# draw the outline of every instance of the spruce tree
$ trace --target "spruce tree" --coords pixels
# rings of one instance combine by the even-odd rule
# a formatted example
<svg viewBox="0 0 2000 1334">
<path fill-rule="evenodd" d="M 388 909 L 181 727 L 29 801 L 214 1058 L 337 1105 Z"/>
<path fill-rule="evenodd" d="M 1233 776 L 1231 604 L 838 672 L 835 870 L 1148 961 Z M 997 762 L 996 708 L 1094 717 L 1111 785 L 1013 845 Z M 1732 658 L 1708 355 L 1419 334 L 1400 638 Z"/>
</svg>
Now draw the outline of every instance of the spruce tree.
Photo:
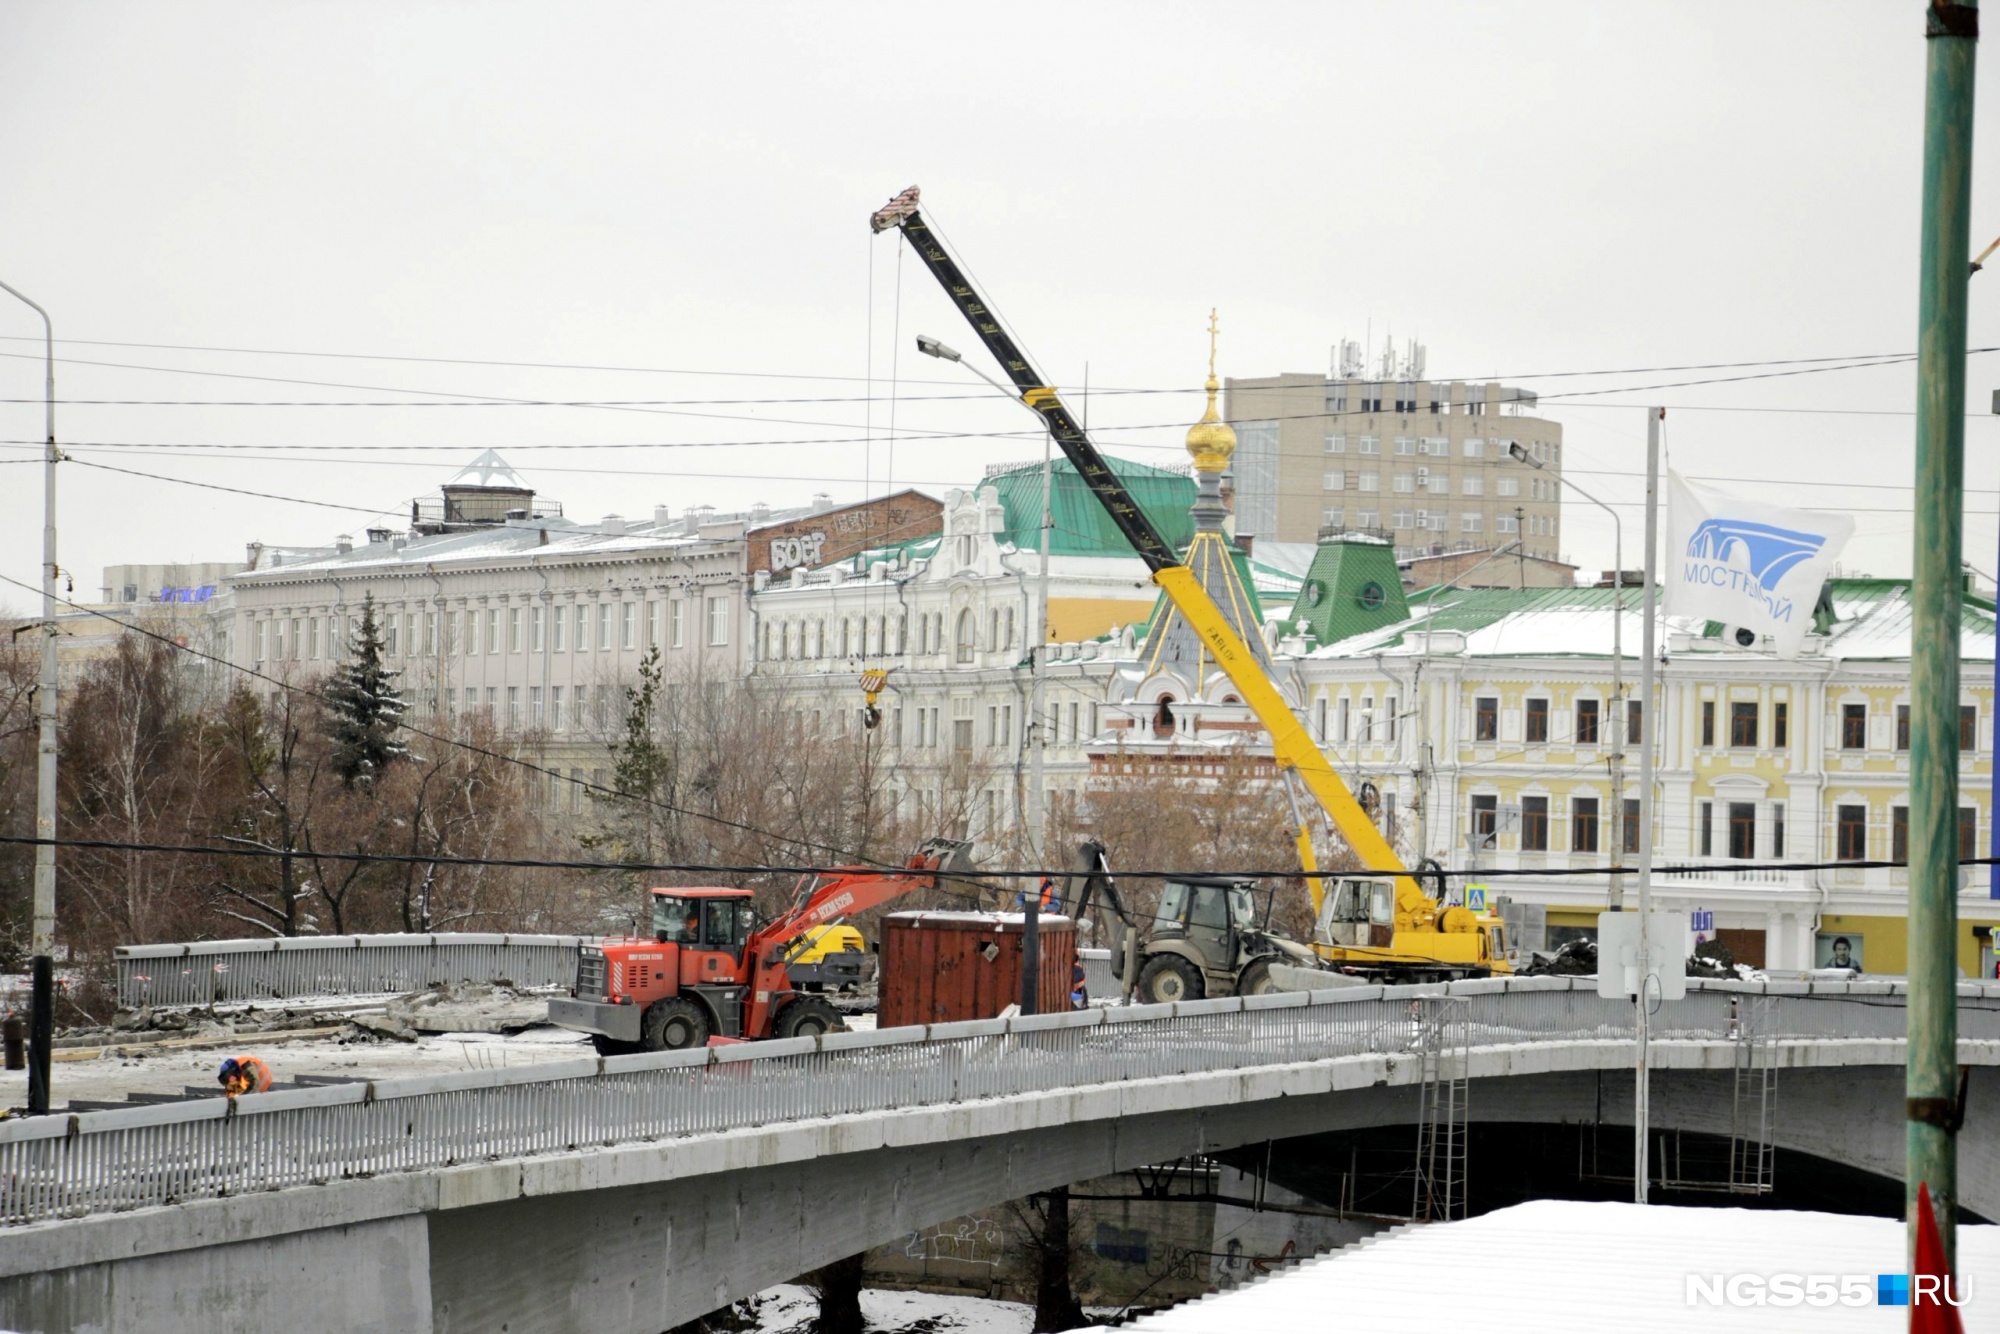
<svg viewBox="0 0 2000 1334">
<path fill-rule="evenodd" d="M 364 599 L 361 619 L 347 657 L 333 675 L 327 693 L 333 767 L 345 787 L 369 786 L 407 749 L 395 738 L 405 706 L 394 681 L 401 673 L 383 667 L 383 647 L 371 595 Z"/>
</svg>

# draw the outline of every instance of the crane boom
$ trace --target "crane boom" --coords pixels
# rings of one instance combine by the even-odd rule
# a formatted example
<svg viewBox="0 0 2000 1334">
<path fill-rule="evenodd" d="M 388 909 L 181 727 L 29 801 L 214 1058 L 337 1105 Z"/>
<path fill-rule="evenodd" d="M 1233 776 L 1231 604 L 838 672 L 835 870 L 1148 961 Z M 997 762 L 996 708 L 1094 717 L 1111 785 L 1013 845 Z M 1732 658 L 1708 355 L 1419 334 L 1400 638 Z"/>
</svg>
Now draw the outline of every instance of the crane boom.
<svg viewBox="0 0 2000 1334">
<path fill-rule="evenodd" d="M 1399 891 L 1422 893 L 1374 822 L 1358 803 L 1195 574 L 1181 560 L 1105 462 L 1051 385 L 1044 381 L 919 212 L 919 189 L 912 185 L 870 217 L 875 233 L 898 227 L 1021 394 L 1021 400 L 1043 416 L 1054 441 L 1151 571 L 1155 581 L 1209 648 L 1254 715 L 1271 736 L 1275 763 L 1295 773 L 1369 872 L 1396 876 Z M 1322 892 L 1317 876 L 1308 876 L 1316 915 L 1321 907 Z M 1309 834 L 1301 830 L 1300 841 L 1308 872 L 1312 871 Z"/>
</svg>

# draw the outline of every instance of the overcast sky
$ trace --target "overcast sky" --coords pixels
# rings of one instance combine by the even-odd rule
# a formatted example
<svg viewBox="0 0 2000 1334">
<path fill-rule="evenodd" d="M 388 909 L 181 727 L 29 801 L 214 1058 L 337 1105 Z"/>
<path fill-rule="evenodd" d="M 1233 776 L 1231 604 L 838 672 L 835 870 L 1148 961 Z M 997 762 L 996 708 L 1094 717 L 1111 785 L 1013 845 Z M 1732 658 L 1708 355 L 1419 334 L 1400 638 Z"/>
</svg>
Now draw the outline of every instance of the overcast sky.
<svg viewBox="0 0 2000 1334">
<path fill-rule="evenodd" d="M 90 597 L 106 563 L 240 559 L 244 543 L 320 544 L 398 513 L 487 446 L 580 520 L 706 503 L 725 508 L 971 483 L 991 462 L 1040 457 L 1034 423 L 959 370 L 914 355 L 915 333 L 975 344 L 922 267 L 865 227 L 869 212 L 909 183 L 1051 379 L 1092 389 L 1089 421 L 1107 452 L 1176 463 L 1197 390 L 1210 305 L 1221 308 L 1224 375 L 1323 370 L 1337 337 L 1420 336 L 1438 378 L 1500 375 L 1537 389 L 1565 430 L 1571 476 L 1626 509 L 1635 554 L 1646 400 L 1667 402 L 1672 463 L 1770 500 L 1855 512 L 1849 568 L 1908 572 L 1913 373 L 1905 366 L 1643 391 L 1710 375 L 1639 368 L 1901 352 L 1913 349 L 1924 38 L 1920 3 L 855 5 L 7 2 L 0 6 L 0 276 L 50 309 L 60 338 L 231 351 L 63 343 L 57 381 L 59 404 L 57 433 L 81 461 L 336 505 L 253 498 L 75 465 L 62 470 L 61 560 Z M 32 458 L 41 429 L 38 323 L 7 301 L 0 329 L 0 458 Z M 1967 559 L 1993 573 L 1999 434 L 1984 412 L 2000 371 L 2000 353 L 1971 359 Z M 0 576 L 36 580 L 41 512 L 38 467 L 0 463 Z M 1564 547 L 1587 567 L 1610 564 L 1610 523 L 1572 500 Z M 2000 269 L 1973 282 L 1972 346 L 2000 343 Z M 2000 234 L 2000 190 L 1975 181 L 1974 248 Z M 506 398 L 624 403 L 616 408 L 479 403 Z M 1988 95 L 1976 142 L 2000 148 Z"/>
</svg>

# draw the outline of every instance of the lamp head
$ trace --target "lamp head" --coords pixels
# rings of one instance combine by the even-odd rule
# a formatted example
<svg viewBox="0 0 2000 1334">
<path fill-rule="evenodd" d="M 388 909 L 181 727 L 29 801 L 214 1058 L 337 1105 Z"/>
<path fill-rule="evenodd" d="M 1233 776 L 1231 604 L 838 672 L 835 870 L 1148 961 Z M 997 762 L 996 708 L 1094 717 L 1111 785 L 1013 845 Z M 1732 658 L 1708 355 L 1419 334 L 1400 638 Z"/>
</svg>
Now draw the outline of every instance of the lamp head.
<svg viewBox="0 0 2000 1334">
<path fill-rule="evenodd" d="M 1543 469 L 1545 465 L 1539 460 L 1535 459 L 1524 445 L 1517 441 L 1509 444 L 1509 454 L 1515 460 L 1538 470 Z"/>
<path fill-rule="evenodd" d="M 952 362 L 958 362 L 962 360 L 961 354 L 934 337 L 919 334 L 916 339 L 918 350 L 924 355 Z"/>
</svg>

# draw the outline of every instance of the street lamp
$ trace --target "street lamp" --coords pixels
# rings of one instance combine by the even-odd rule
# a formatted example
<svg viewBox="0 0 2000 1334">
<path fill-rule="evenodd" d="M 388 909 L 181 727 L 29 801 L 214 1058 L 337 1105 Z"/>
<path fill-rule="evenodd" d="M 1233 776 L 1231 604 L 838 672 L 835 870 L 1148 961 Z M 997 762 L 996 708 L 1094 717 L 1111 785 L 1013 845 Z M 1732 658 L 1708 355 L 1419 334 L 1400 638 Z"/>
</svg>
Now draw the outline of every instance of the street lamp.
<svg viewBox="0 0 2000 1334">
<path fill-rule="evenodd" d="M 1614 725 L 1610 761 L 1611 801 L 1615 832 L 1611 842 L 1608 901 L 1611 911 L 1622 911 L 1622 867 L 1625 821 L 1623 801 L 1624 753 L 1628 727 L 1622 681 L 1622 638 L 1624 571 L 1622 560 L 1622 524 L 1616 511 L 1584 490 L 1560 472 L 1555 479 L 1607 513 L 1614 524 L 1614 602 L 1612 683 Z M 1540 472 L 1547 466 L 1518 441 L 1509 443 L 1509 454 L 1514 460 Z M 1642 725 L 1651 726 L 1650 719 L 1642 719 Z"/>
<path fill-rule="evenodd" d="M 55 438 L 52 322 L 41 305 L 2 282 L 0 289 L 29 306 L 41 317 L 45 330 L 45 422 L 43 562 L 42 567 L 42 646 L 36 704 L 39 729 L 35 864 L 33 884 L 30 1041 L 27 1106 L 31 1115 L 43 1115 L 49 1111 L 51 1056 L 53 1037 L 53 945 L 56 879 L 57 701 L 58 679 L 56 627 L 57 580 L 56 545 L 56 465 L 60 457 Z"/>
<path fill-rule="evenodd" d="M 964 362 L 962 354 L 935 338 L 919 334 L 916 339 L 918 350 L 927 356 L 964 366 L 1012 401 L 1033 412 L 1044 428 L 1043 491 L 1040 526 L 1037 623 L 1030 658 L 1032 687 L 1029 728 L 1029 765 L 1027 826 L 1034 862 L 1046 870 L 1045 757 L 1046 672 L 1045 667 L 1050 577 L 1050 534 L 1052 527 L 1052 439 L 1046 418 L 1024 402 L 1018 395 L 973 364 Z M 1037 925 L 1039 915 L 1040 885 L 1031 887 L 1025 906 L 1021 1013 L 1033 1013 L 1039 993 L 1039 949 Z"/>
</svg>

